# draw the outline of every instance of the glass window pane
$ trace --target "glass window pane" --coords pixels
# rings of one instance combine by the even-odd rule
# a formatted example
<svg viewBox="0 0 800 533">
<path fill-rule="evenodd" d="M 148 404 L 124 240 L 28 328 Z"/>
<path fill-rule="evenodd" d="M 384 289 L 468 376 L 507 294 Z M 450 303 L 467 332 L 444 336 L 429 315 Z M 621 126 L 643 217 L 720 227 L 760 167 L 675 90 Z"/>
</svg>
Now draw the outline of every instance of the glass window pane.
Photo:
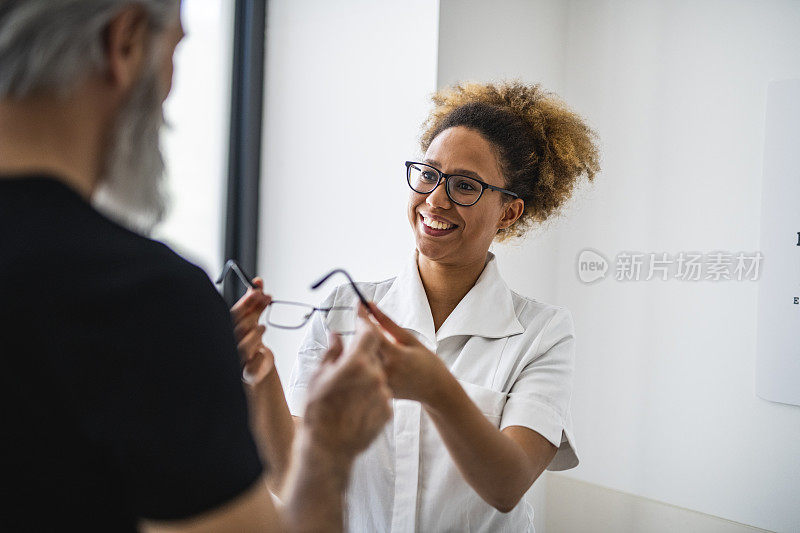
<svg viewBox="0 0 800 533">
<path fill-rule="evenodd" d="M 211 277 L 220 271 L 223 263 L 223 251 L 229 123 L 230 75 L 232 52 L 233 3 L 226 0 L 205 0 L 201 2 L 182 2 L 183 23 L 187 36 L 176 51 L 172 92 L 164 105 L 168 125 L 162 138 L 167 170 L 167 181 L 172 200 L 168 217 L 157 229 L 154 236 L 206 270 Z"/>
</svg>

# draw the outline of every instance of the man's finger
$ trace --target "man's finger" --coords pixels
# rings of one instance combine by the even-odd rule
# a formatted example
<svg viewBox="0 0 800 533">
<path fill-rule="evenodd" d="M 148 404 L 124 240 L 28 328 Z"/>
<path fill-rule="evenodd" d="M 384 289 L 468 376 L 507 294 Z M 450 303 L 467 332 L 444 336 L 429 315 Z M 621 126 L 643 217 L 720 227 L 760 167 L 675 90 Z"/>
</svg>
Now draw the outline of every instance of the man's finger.
<svg viewBox="0 0 800 533">
<path fill-rule="evenodd" d="M 329 347 L 323 356 L 322 360 L 322 364 L 334 362 L 338 360 L 342 353 L 343 349 L 342 341 L 340 336 L 336 334 L 331 332 L 329 335 Z"/>
<path fill-rule="evenodd" d="M 236 338 L 240 338 L 246 334 L 251 329 L 256 326 L 265 308 L 270 304 L 272 300 L 270 295 L 262 295 L 262 300 L 258 305 L 247 312 L 239 315 L 238 318 L 234 316 L 234 331 Z"/>
<path fill-rule="evenodd" d="M 230 311 L 235 320 L 240 319 L 242 315 L 248 312 L 250 308 L 254 306 L 257 298 L 257 292 L 249 289 L 242 298 L 241 298 L 232 306 Z"/>
<path fill-rule="evenodd" d="M 244 336 L 252 329 L 257 326 L 260 315 L 254 312 L 246 315 L 235 325 L 234 330 L 235 337 L 238 339 Z"/>
<path fill-rule="evenodd" d="M 255 312 L 260 315 L 271 301 L 271 296 L 265 294 L 259 290 L 248 289 L 247 293 L 238 301 L 234 305 L 231 309 L 231 313 L 234 323 L 238 323 L 245 316 L 250 313 Z"/>
<path fill-rule="evenodd" d="M 262 278 L 257 277 L 252 280 L 253 288 L 248 288 L 243 298 L 242 298 L 231 307 L 231 312 L 237 320 L 241 315 L 247 313 L 250 307 L 254 306 L 259 300 L 259 294 L 266 296 L 270 302 L 272 298 L 268 295 L 264 295 L 263 291 L 264 283 Z"/>
<path fill-rule="evenodd" d="M 415 337 L 409 332 L 399 326 L 395 323 L 381 311 L 373 301 L 369 303 L 371 313 L 383 329 L 393 337 L 398 343 L 405 344 L 415 344 L 417 341 Z"/>
<path fill-rule="evenodd" d="M 389 353 L 394 354 L 399 353 L 400 345 L 379 325 L 375 319 L 366 314 L 366 308 L 364 308 L 364 316 L 358 320 L 357 329 L 362 328 L 366 331 L 370 331 L 374 334 L 378 341 L 378 347 L 374 348 L 367 346 L 368 349 L 376 350 L 376 354 L 375 363 L 385 363 L 383 352 L 388 350 L 381 350 L 384 345 L 393 349 Z"/>
<path fill-rule="evenodd" d="M 274 367 L 274 356 L 269 349 L 262 345 L 249 360 L 245 362 L 242 375 L 242 379 L 249 385 L 254 385 L 260 382 Z"/>
<path fill-rule="evenodd" d="M 354 347 L 354 351 L 359 351 L 374 352 L 377 348 L 383 335 L 379 328 L 374 324 L 365 316 L 359 316 L 356 321 L 356 337 L 353 342 Z"/>
<path fill-rule="evenodd" d="M 381 340 L 378 349 L 380 359 L 385 364 L 403 356 L 403 345 L 400 344 L 384 336 Z"/>
<path fill-rule="evenodd" d="M 242 340 L 238 345 L 238 347 L 240 354 L 244 353 L 243 357 L 248 358 L 259 344 L 261 344 L 263 335 L 266 329 L 264 326 L 260 326 L 250 331 Z"/>
</svg>

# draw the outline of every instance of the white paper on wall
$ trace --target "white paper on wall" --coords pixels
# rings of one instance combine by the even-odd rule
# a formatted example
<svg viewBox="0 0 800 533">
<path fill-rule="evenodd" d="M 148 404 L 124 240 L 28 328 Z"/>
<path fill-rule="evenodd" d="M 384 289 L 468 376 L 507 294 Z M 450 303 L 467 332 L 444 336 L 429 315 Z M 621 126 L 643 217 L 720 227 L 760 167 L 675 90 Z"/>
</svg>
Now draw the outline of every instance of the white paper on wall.
<svg viewBox="0 0 800 533">
<path fill-rule="evenodd" d="M 756 394 L 763 399 L 800 406 L 800 80 L 772 81 L 768 86 L 767 100 L 763 178 L 760 250 L 764 258 L 759 285 L 756 384 Z"/>
</svg>

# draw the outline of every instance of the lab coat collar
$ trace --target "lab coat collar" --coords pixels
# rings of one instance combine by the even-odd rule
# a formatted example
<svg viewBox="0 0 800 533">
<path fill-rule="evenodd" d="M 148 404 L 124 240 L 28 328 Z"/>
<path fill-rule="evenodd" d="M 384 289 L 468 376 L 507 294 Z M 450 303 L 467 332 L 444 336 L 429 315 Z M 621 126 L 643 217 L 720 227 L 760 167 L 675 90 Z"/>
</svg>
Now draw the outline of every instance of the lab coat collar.
<svg viewBox="0 0 800 533">
<path fill-rule="evenodd" d="M 386 294 L 377 303 L 378 307 L 390 318 L 401 327 L 416 331 L 430 341 L 434 341 L 436 337 L 432 314 L 419 274 L 417 263 L 417 253 L 416 249 L 405 265 L 403 269 L 395 279 Z"/>
<path fill-rule="evenodd" d="M 437 333 L 435 332 L 432 315 L 426 294 L 420 278 L 417 262 L 418 252 L 415 250 L 410 259 L 385 295 L 378 303 L 379 307 L 400 326 L 418 332 L 431 341 L 438 342 L 448 337 L 460 335 L 478 336 L 489 338 L 500 338 L 522 333 L 524 329 L 517 318 L 511 292 L 500 275 L 495 256 L 490 251 L 484 269 L 475 284 L 444 322 Z"/>
</svg>

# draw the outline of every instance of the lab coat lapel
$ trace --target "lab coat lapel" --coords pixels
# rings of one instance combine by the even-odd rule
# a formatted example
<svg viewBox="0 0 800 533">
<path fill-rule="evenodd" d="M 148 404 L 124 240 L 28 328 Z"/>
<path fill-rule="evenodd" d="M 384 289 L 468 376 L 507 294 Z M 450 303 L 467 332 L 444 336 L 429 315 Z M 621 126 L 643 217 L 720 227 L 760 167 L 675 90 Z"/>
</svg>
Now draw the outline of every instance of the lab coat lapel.
<svg viewBox="0 0 800 533">
<path fill-rule="evenodd" d="M 378 307 L 390 318 L 401 327 L 413 330 L 424 336 L 430 343 L 435 343 L 436 337 L 432 314 L 425 291 L 420 278 L 417 263 L 417 251 L 415 250 L 411 257 L 388 291 L 377 303 Z"/>
<path fill-rule="evenodd" d="M 500 338 L 522 333 L 524 329 L 517 318 L 511 291 L 500 275 L 494 254 L 489 251 L 489 259 L 476 283 L 448 317 L 442 325 L 436 335 L 437 342 L 448 337 L 459 335 L 479 336 L 489 338 Z"/>
</svg>

